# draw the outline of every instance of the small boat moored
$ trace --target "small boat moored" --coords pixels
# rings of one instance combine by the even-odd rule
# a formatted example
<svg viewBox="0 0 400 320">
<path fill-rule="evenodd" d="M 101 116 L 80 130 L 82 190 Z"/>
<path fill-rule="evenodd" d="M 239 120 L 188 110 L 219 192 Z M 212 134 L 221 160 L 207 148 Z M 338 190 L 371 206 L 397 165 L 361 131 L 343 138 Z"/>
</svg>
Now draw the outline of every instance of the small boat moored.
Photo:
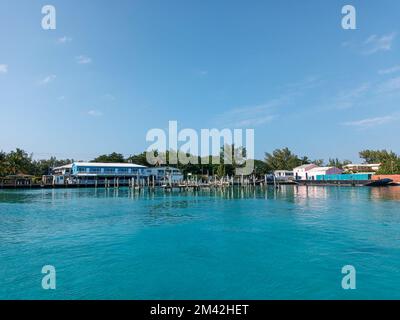
<svg viewBox="0 0 400 320">
<path fill-rule="evenodd" d="M 365 186 L 376 187 L 383 186 L 387 186 L 394 182 L 393 181 L 392 179 L 384 178 L 385 179 L 374 180 L 366 184 Z"/>
</svg>

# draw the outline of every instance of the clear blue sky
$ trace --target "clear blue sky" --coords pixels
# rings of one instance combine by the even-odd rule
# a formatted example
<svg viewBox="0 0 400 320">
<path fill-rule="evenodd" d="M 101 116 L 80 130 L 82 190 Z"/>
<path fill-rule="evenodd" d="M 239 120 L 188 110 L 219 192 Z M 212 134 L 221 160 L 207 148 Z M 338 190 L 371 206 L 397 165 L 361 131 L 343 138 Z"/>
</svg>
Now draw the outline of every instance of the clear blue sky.
<svg viewBox="0 0 400 320">
<path fill-rule="evenodd" d="M 400 153 L 399 125 L 400 121 L 400 2 L 396 0 L 343 1 L 329 0 L 285 1 L 143 0 L 95 1 L 91 0 L 45 1 L 0 0 L 0 102 L 1 120 L 0 149 L 7 151 L 19 147 L 34 153 L 35 158 L 53 156 L 87 160 L 99 154 L 115 151 L 128 155 L 147 149 L 146 132 L 152 128 L 166 128 L 169 120 L 178 120 L 180 128 L 255 128 L 256 156 L 261 159 L 265 151 L 287 146 L 300 155 L 326 159 L 336 157 L 357 160 L 359 151 L 365 148 L 387 148 Z M 41 7 L 50 3 L 57 8 L 57 30 L 45 31 L 41 28 Z M 341 25 L 341 7 L 350 3 L 357 8 L 357 30 L 342 30 Z"/>
</svg>

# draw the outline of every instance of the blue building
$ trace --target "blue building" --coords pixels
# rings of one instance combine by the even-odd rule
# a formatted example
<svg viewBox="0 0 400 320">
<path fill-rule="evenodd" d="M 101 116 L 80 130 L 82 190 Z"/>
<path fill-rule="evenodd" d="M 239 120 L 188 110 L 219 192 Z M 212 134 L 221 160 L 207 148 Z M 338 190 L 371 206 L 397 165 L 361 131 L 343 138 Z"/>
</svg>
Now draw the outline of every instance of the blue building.
<svg viewBox="0 0 400 320">
<path fill-rule="evenodd" d="M 53 184 L 58 185 L 125 185 L 129 185 L 133 183 L 136 185 L 140 185 L 153 183 L 158 184 L 167 183 L 177 183 L 183 180 L 183 176 L 179 169 L 170 167 L 162 167 L 150 168 L 140 165 L 129 163 L 106 163 L 84 162 L 74 162 L 74 163 L 54 168 L 53 167 L 51 179 Z"/>
<path fill-rule="evenodd" d="M 102 177 L 131 177 L 144 176 L 146 167 L 144 166 L 128 163 L 101 163 L 81 162 L 77 162 L 72 164 L 71 171 L 72 176 L 78 176 L 89 177 L 93 176 Z"/>
<path fill-rule="evenodd" d="M 114 184 L 117 183 L 121 185 L 129 184 L 130 180 L 135 179 L 137 182 L 142 181 L 148 177 L 146 170 L 147 167 L 135 164 L 127 163 L 106 163 L 84 162 L 74 162 L 74 163 L 59 167 L 53 168 L 54 184 L 103 184 L 110 183 Z"/>
</svg>

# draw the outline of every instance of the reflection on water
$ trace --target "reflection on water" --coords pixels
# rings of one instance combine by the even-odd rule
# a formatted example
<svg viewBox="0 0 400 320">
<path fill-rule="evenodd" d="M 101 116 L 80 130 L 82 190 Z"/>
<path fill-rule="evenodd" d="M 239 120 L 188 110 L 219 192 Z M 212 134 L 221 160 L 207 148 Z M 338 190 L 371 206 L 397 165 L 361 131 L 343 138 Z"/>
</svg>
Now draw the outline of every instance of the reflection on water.
<svg viewBox="0 0 400 320">
<path fill-rule="evenodd" d="M 0 203 L 33 203 L 39 201 L 46 201 L 50 202 L 63 200 L 68 201 L 72 199 L 101 198 L 105 199 L 112 198 L 149 199 L 163 198 L 164 200 L 173 199 L 179 196 L 204 197 L 215 197 L 225 199 L 258 199 L 262 198 L 267 199 L 278 199 L 293 200 L 300 204 L 310 199 L 317 199 L 321 200 L 338 197 L 341 195 L 345 195 L 351 199 L 357 200 L 360 196 L 366 196 L 372 200 L 400 200 L 400 186 L 382 187 L 366 187 L 322 186 L 293 186 L 287 185 L 276 189 L 271 186 L 267 187 L 232 188 L 207 188 L 197 191 L 190 190 L 178 191 L 166 191 L 159 189 L 152 191 L 145 189 L 139 191 L 126 188 L 109 188 L 55 189 L 29 190 L 0 190 Z M 182 203 L 175 206 L 183 206 Z"/>
<path fill-rule="evenodd" d="M 381 200 L 400 200 L 400 186 L 382 187 L 363 187 L 325 186 L 296 186 L 293 190 L 293 196 L 299 200 L 297 201 L 301 201 L 301 199 L 330 199 L 344 195 L 353 200 L 357 200 L 366 195 L 369 199 L 378 201 Z"/>
<path fill-rule="evenodd" d="M 325 199 L 328 197 L 329 193 L 329 189 L 324 187 L 314 186 L 295 186 L 293 194 L 294 198 L 296 198 L 296 202 L 299 204 L 306 203 L 308 199 Z"/>
<path fill-rule="evenodd" d="M 128 188 L 70 189 L 52 189 L 19 191 L 13 190 L 0 190 L 0 238 L 12 234 L 24 234 L 26 240 L 31 233 L 45 237 L 47 231 L 51 234 L 63 233 L 75 229 L 76 233 L 81 228 L 104 228 L 120 224 L 130 226 L 130 231 L 141 225 L 157 225 L 181 223 L 195 219 L 202 219 L 211 207 L 218 211 L 235 212 L 240 209 L 251 214 L 273 214 L 280 215 L 289 213 L 301 219 L 322 217 L 328 210 L 348 213 L 368 212 L 383 223 L 397 221 L 400 217 L 392 207 L 386 208 L 384 202 L 400 200 L 400 187 L 390 187 L 374 188 L 362 187 L 282 186 L 278 190 L 272 187 L 204 189 L 199 191 L 165 191 L 158 189 L 154 191 L 145 190 L 137 191 Z M 254 203 L 246 200 L 256 200 L 262 203 L 256 207 Z M 304 223 L 313 223 L 307 219 Z"/>
<path fill-rule="evenodd" d="M 399 201 L 400 199 L 400 186 L 392 186 L 394 187 L 389 187 L 371 188 L 371 199 L 374 200 L 395 200 Z"/>
</svg>

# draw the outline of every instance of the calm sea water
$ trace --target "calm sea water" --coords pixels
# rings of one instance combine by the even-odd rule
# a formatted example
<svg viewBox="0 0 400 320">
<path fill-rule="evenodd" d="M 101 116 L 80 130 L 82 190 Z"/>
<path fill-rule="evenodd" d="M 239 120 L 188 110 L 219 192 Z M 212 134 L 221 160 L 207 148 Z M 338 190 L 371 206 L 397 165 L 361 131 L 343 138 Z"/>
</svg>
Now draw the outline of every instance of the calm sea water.
<svg viewBox="0 0 400 320">
<path fill-rule="evenodd" d="M 296 187 L 288 186 L 278 191 L 271 188 L 246 192 L 242 190 L 187 192 L 133 194 L 127 189 L 92 189 L 0 191 L 0 299 L 277 299 L 400 299 L 400 187 L 380 188 Z M 41 267 L 53 264 L 57 273 L 57 289 L 46 291 L 41 288 Z M 349 263 L 357 269 L 357 290 L 343 290 L 341 268 Z"/>
</svg>

